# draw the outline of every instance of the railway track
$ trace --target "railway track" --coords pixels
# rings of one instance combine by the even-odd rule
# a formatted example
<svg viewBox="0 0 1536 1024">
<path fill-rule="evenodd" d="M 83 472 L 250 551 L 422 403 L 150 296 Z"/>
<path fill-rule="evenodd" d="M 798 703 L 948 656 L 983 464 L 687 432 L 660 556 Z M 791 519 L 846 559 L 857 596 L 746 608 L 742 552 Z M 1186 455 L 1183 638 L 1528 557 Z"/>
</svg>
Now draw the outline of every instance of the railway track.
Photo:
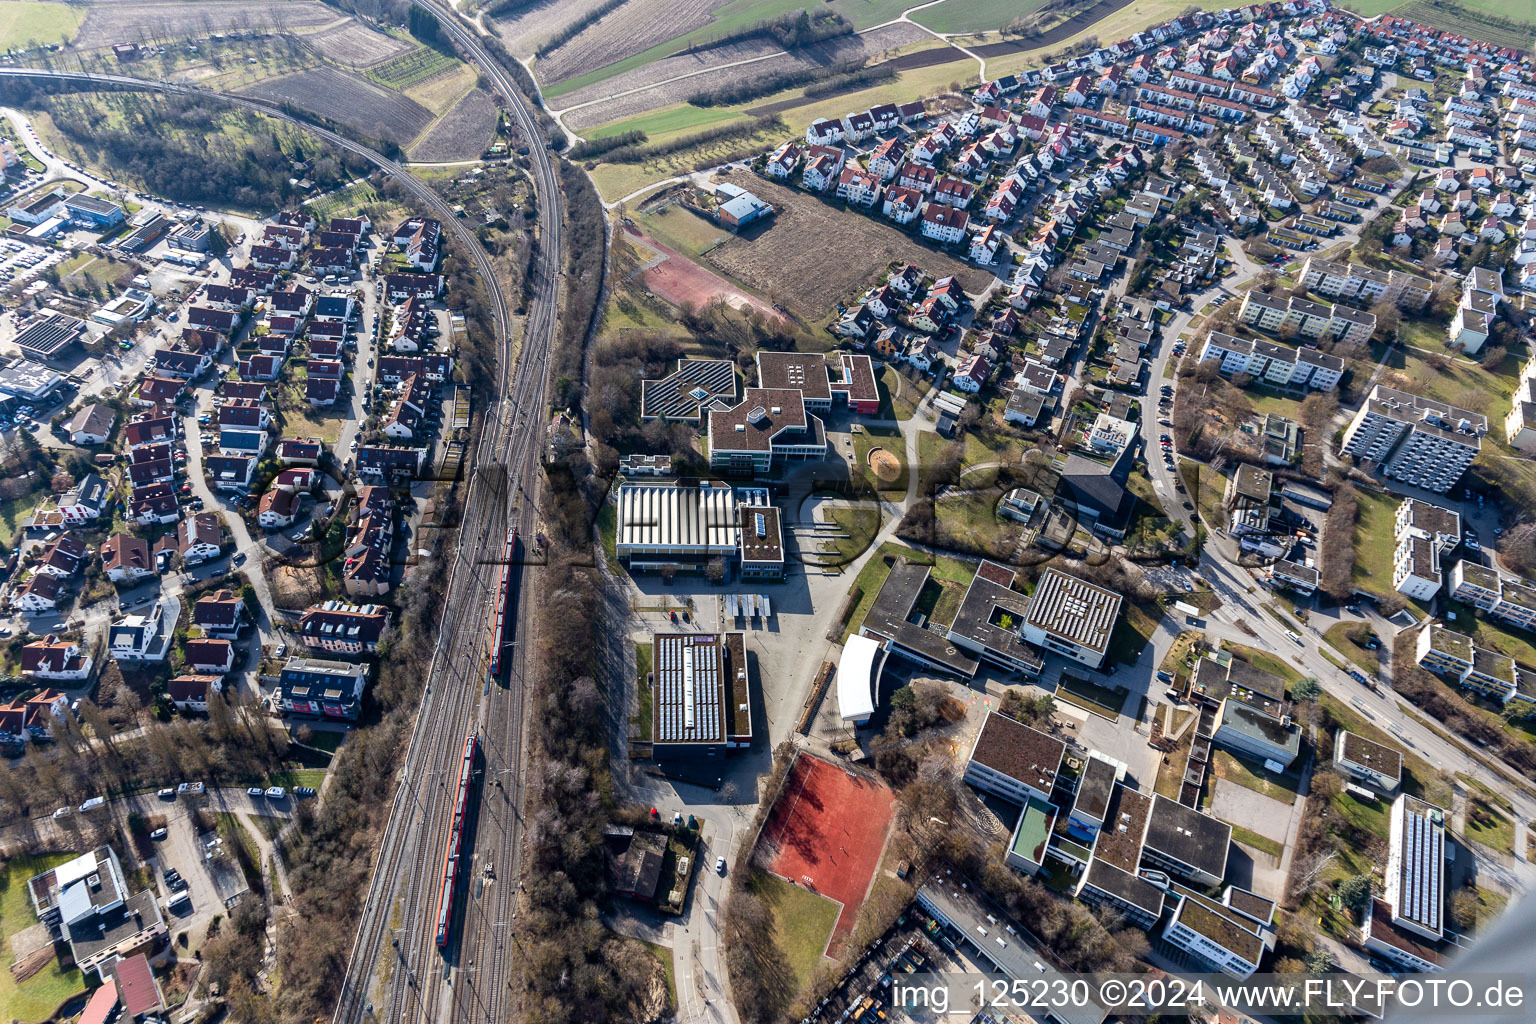
<svg viewBox="0 0 1536 1024">
<path fill-rule="evenodd" d="M 132 77 L 16 68 L 0 69 L 0 79 L 8 76 L 219 98 L 302 127 L 335 147 L 359 155 L 400 181 L 409 193 L 448 226 L 486 284 L 500 351 L 501 376 L 481 429 L 428 685 L 409 744 L 333 1017 L 337 1024 L 357 1024 L 374 1018 L 395 1021 L 509 1020 L 509 957 L 522 839 L 523 763 L 532 602 L 518 597 L 505 688 L 484 685 L 485 605 L 494 592 L 494 573 L 481 559 L 482 552 L 498 552 L 508 524 L 517 526 L 527 552 L 534 546 L 548 353 L 555 336 L 559 284 L 561 213 L 555 171 L 536 121 L 512 78 L 481 46 L 475 34 L 445 5 L 417 1 L 438 16 L 442 29 L 503 96 L 529 143 L 535 190 L 546 212 L 515 372 L 509 306 L 485 251 L 446 202 L 399 163 L 265 101 Z M 487 776 L 478 787 L 474 853 L 465 871 L 459 941 L 444 959 L 435 946 L 435 888 L 453 813 L 445 779 L 471 730 L 481 734 Z M 519 589 L 530 587 L 536 575 L 530 563 L 520 575 Z M 387 1015 L 374 1008 L 375 985 L 388 1003 Z M 485 866 L 495 866 L 495 879 L 484 878 Z"/>
</svg>

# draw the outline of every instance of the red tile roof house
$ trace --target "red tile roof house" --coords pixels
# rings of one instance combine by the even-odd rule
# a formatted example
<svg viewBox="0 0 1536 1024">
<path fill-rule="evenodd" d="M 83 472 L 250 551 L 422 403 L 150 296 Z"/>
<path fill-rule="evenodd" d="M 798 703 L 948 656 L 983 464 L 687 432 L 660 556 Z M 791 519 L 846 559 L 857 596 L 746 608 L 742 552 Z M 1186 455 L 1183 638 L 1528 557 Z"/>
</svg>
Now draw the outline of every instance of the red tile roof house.
<svg viewBox="0 0 1536 1024">
<path fill-rule="evenodd" d="M 291 490 L 273 489 L 262 495 L 259 505 L 258 520 L 261 526 L 269 530 L 290 526 L 295 522 L 300 504 L 299 495 Z"/>
<path fill-rule="evenodd" d="M 286 466 L 317 466 L 324 449 L 322 441 L 312 438 L 294 438 L 282 440 L 277 449 L 277 458 Z"/>
<path fill-rule="evenodd" d="M 193 606 L 192 622 L 206 637 L 222 639 L 233 639 L 237 637 L 245 614 L 245 602 L 229 590 L 220 590 L 213 594 L 202 597 Z"/>
<path fill-rule="evenodd" d="M 11 607 L 27 612 L 40 612 L 55 609 L 64 586 L 57 577 L 46 574 L 38 574 L 32 576 L 11 594 Z"/>
<path fill-rule="evenodd" d="M 41 574 L 48 574 L 61 578 L 67 578 L 75 574 L 87 552 L 86 544 L 79 538 L 69 533 L 60 537 L 45 547 L 38 562 L 34 567 L 34 572 Z"/>
<path fill-rule="evenodd" d="M 130 514 L 136 522 L 143 524 L 166 523 L 176 522 L 180 515 L 179 507 L 173 487 L 166 483 L 157 483 L 134 488 L 130 502 Z"/>
<path fill-rule="evenodd" d="M 227 639 L 192 639 L 185 642 L 184 651 L 187 666 L 196 674 L 225 674 L 232 668 L 234 661 L 234 645 Z"/>
<path fill-rule="evenodd" d="M 62 719 L 67 710 L 67 696 L 57 691 L 46 689 L 25 701 L 15 700 L 0 706 L 0 743 L 23 744 L 29 739 L 46 739 L 52 737 L 55 721 Z"/>
<path fill-rule="evenodd" d="M 127 1019 L 136 1020 L 153 1011 L 158 1011 L 164 1008 L 163 998 L 147 958 L 142 952 L 119 960 L 116 964 L 116 977 Z"/>
<path fill-rule="evenodd" d="M 101 553 L 103 568 L 108 578 L 116 582 L 133 582 L 156 573 L 151 561 L 149 544 L 144 539 L 127 534 L 113 534 L 102 544 Z"/>
<path fill-rule="evenodd" d="M 218 556 L 221 549 L 222 533 L 219 521 L 213 513 L 198 513 L 181 521 L 178 525 L 178 549 L 186 565 L 194 565 Z"/>
<path fill-rule="evenodd" d="M 91 655 L 83 654 L 77 642 L 60 640 L 57 636 L 50 634 L 43 639 L 25 645 L 21 652 L 21 673 L 32 679 L 40 680 L 77 682 L 86 679 L 90 674 L 92 663 Z"/>
<path fill-rule="evenodd" d="M 174 705 L 183 712 L 207 712 L 209 693 L 222 693 L 223 683 L 218 675 L 198 674 L 187 674 L 172 678 L 167 685 L 168 695 Z"/>
</svg>

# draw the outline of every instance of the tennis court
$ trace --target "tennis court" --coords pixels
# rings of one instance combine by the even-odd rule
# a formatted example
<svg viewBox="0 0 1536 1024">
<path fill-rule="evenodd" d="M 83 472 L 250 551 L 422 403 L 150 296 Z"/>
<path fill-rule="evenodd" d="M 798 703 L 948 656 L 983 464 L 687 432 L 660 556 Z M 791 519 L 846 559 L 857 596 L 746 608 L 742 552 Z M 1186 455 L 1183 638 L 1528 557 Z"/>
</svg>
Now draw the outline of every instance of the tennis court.
<svg viewBox="0 0 1536 1024">
<path fill-rule="evenodd" d="M 803 753 L 797 759 L 760 838 L 767 870 L 838 902 L 842 907 L 827 952 L 834 957 L 851 932 L 858 910 L 870 888 L 890 826 L 894 809 L 894 795 L 887 787 L 870 777 Z"/>
</svg>

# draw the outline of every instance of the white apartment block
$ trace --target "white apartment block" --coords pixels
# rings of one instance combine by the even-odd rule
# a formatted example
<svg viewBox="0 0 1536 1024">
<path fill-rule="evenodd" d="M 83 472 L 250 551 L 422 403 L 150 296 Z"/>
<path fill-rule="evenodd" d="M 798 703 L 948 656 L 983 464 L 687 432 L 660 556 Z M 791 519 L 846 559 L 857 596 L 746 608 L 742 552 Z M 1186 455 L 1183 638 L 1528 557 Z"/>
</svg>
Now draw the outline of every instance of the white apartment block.
<svg viewBox="0 0 1536 1024">
<path fill-rule="evenodd" d="M 1344 365 L 1340 358 L 1309 348 L 1298 349 L 1262 339 L 1244 339 L 1213 330 L 1202 352 L 1201 360 L 1220 359 L 1222 373 L 1229 376 L 1241 373 L 1277 386 L 1305 386 L 1318 390 L 1333 390 L 1343 375 Z"/>
<path fill-rule="evenodd" d="M 1440 562 L 1461 540 L 1461 516 L 1455 511 L 1409 497 L 1400 504 L 1395 517 L 1394 537 L 1396 541 L 1394 552 L 1393 586 L 1398 592 L 1417 600 L 1428 600 L 1438 593 L 1444 581 Z"/>
<path fill-rule="evenodd" d="M 1330 337 L 1349 342 L 1367 342 L 1374 332 L 1376 324 L 1374 315 L 1347 307 L 1317 303 L 1294 297 L 1286 299 L 1251 290 L 1245 297 L 1239 313 L 1243 322 L 1273 333 L 1286 328 L 1293 328 L 1302 336 L 1312 338 Z"/>
<path fill-rule="evenodd" d="M 1527 454 L 1536 454 L 1536 355 L 1532 355 L 1523 366 L 1511 400 L 1511 408 L 1504 423 L 1508 444 Z"/>
<path fill-rule="evenodd" d="M 1518 579 L 1504 575 L 1494 569 L 1463 559 L 1451 567 L 1448 584 L 1451 594 L 1456 600 L 1471 604 L 1487 614 L 1523 629 L 1536 631 L 1536 588 Z"/>
<path fill-rule="evenodd" d="M 1380 385 L 1373 389 L 1344 433 L 1341 451 L 1355 458 L 1376 463 L 1385 476 L 1441 494 L 1451 489 L 1478 454 L 1482 437 L 1487 431 L 1487 418 L 1477 413 Z"/>
<path fill-rule="evenodd" d="M 1402 305 L 1415 308 L 1420 307 L 1429 299 L 1433 286 L 1430 280 L 1398 271 L 1385 272 L 1358 264 L 1336 262 L 1313 256 L 1303 264 L 1300 281 L 1310 291 L 1336 299 L 1348 299 L 1368 305 L 1383 297 L 1390 297 Z"/>
</svg>

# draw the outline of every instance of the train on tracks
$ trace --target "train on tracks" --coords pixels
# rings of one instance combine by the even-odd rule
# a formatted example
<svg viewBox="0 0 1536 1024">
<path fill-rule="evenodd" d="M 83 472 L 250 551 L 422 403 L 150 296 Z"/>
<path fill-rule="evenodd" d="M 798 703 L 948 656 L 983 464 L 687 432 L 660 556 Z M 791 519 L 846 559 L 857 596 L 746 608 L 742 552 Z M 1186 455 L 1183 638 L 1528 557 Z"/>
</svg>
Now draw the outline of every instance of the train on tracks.
<svg viewBox="0 0 1536 1024">
<path fill-rule="evenodd" d="M 503 655 L 506 645 L 506 630 L 508 622 L 513 618 L 513 603 L 515 599 L 514 561 L 518 542 L 517 527 L 508 529 L 503 555 L 500 562 L 498 586 L 489 614 L 488 629 L 488 673 L 491 680 L 498 680 L 503 666 Z"/>
<path fill-rule="evenodd" d="M 450 834 L 440 879 L 440 897 L 437 917 L 436 944 L 440 951 L 446 951 L 449 944 L 455 913 L 456 900 L 465 862 L 471 859 L 472 848 L 464 845 L 468 829 L 469 795 L 478 748 L 478 738 L 472 735 L 466 740 L 459 774 Z"/>
</svg>

